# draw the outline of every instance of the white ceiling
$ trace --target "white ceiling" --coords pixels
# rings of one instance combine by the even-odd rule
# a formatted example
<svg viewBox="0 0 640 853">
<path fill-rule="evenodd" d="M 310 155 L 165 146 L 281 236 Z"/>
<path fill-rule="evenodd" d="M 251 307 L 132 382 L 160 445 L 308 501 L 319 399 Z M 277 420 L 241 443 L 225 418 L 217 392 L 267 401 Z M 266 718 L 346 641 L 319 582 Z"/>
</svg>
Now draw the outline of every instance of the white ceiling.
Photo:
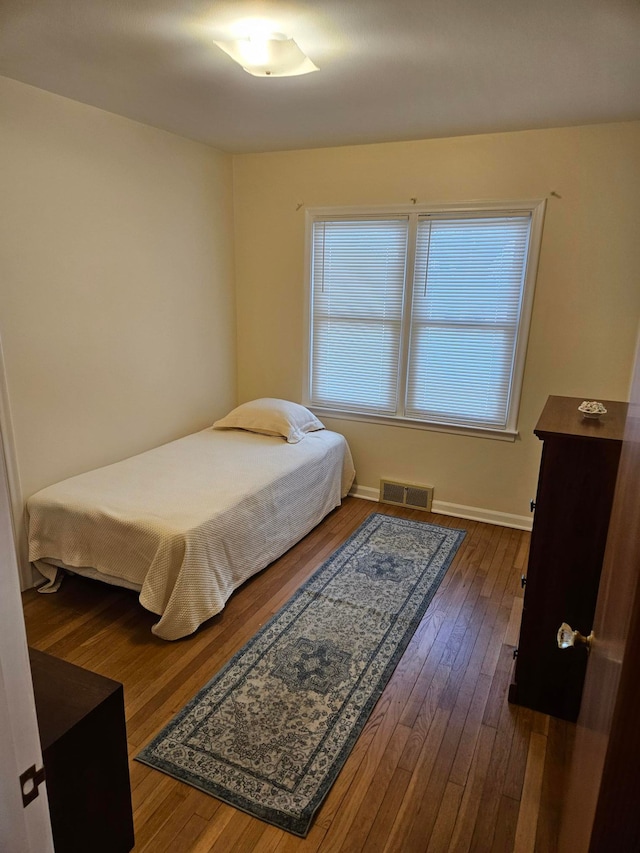
<svg viewBox="0 0 640 853">
<path fill-rule="evenodd" d="M 330 146 L 640 119 L 640 0 L 282 0 L 38 0 L 0 0 L 0 74 L 232 152 L 243 152 Z M 212 42 L 235 20 L 252 17 L 272 20 L 274 29 L 293 37 L 321 71 L 294 78 L 259 78 L 248 75 Z"/>
</svg>

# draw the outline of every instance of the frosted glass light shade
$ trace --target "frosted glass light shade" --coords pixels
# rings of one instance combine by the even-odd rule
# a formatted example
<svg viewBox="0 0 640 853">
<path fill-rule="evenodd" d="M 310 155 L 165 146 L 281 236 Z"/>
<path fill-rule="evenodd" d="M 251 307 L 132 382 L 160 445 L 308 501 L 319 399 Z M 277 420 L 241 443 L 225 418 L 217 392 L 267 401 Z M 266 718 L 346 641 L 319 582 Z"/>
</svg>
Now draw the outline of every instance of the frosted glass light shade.
<svg viewBox="0 0 640 853">
<path fill-rule="evenodd" d="M 213 42 L 226 53 L 246 71 L 254 76 L 269 76 L 278 77 L 303 75 L 320 69 L 304 54 L 294 40 L 280 34 L 273 34 L 267 37 L 258 36 L 225 41 Z"/>
</svg>

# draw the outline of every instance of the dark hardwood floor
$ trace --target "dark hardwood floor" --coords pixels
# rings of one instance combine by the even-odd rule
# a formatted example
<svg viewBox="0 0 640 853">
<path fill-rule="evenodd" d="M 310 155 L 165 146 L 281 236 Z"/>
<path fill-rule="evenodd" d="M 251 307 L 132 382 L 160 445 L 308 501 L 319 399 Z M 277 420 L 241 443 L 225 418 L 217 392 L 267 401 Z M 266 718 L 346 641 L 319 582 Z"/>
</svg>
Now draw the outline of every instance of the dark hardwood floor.
<svg viewBox="0 0 640 853">
<path fill-rule="evenodd" d="M 142 609 L 135 593 L 70 576 L 58 594 L 41 596 L 31 590 L 23 595 L 29 645 L 124 683 L 129 749 L 132 757 L 288 599 L 296 589 L 371 512 L 382 512 L 467 529 L 467 536 L 418 629 L 316 819 L 306 840 L 291 836 L 135 761 L 130 762 L 137 851 L 181 853 L 277 851 L 436 853 L 443 851 L 555 851 L 564 757 L 573 728 L 569 723 L 509 704 L 506 699 L 523 600 L 519 580 L 527 559 L 529 534 L 507 528 L 417 512 L 349 498 L 302 541 L 234 594 L 224 610 L 189 638 L 171 643 L 156 639 L 149 630 L 156 618 Z"/>
</svg>

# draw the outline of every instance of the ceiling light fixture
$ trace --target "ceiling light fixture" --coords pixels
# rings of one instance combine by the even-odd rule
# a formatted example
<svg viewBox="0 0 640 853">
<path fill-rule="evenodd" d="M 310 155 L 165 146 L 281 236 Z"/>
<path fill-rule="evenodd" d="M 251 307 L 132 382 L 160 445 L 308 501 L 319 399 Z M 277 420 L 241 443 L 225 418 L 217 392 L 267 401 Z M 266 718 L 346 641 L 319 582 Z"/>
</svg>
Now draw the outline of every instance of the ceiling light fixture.
<svg viewBox="0 0 640 853">
<path fill-rule="evenodd" d="M 279 77 L 303 75 L 320 69 L 304 54 L 294 40 L 281 33 L 257 33 L 250 36 L 228 40 L 213 41 L 246 71 L 254 76 L 268 76 Z"/>
</svg>

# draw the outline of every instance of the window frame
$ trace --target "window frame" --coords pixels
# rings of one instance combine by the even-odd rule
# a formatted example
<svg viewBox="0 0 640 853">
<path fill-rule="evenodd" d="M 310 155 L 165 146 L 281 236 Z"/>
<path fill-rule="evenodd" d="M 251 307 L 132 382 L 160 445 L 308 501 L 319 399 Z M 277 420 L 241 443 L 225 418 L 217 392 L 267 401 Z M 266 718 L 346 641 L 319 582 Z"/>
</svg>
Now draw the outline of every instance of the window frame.
<svg viewBox="0 0 640 853">
<path fill-rule="evenodd" d="M 546 198 L 532 200 L 484 201 L 460 203 L 330 207 L 309 208 L 305 212 L 305 321 L 302 400 L 304 404 L 320 417 L 350 420 L 511 441 L 515 441 L 518 435 L 517 425 L 541 244 L 546 204 Z M 416 242 L 415 238 L 419 217 L 427 215 L 469 218 L 483 214 L 530 215 L 531 222 L 520 313 L 509 398 L 506 428 L 472 426 L 445 423 L 407 417 L 404 411 L 408 368 L 408 337 L 410 327 Z M 340 408 L 319 406 L 311 401 L 312 283 L 313 226 L 316 221 L 382 218 L 408 217 L 408 242 L 405 273 L 401 340 L 400 367 L 398 378 L 398 414 L 384 415 Z"/>
</svg>

